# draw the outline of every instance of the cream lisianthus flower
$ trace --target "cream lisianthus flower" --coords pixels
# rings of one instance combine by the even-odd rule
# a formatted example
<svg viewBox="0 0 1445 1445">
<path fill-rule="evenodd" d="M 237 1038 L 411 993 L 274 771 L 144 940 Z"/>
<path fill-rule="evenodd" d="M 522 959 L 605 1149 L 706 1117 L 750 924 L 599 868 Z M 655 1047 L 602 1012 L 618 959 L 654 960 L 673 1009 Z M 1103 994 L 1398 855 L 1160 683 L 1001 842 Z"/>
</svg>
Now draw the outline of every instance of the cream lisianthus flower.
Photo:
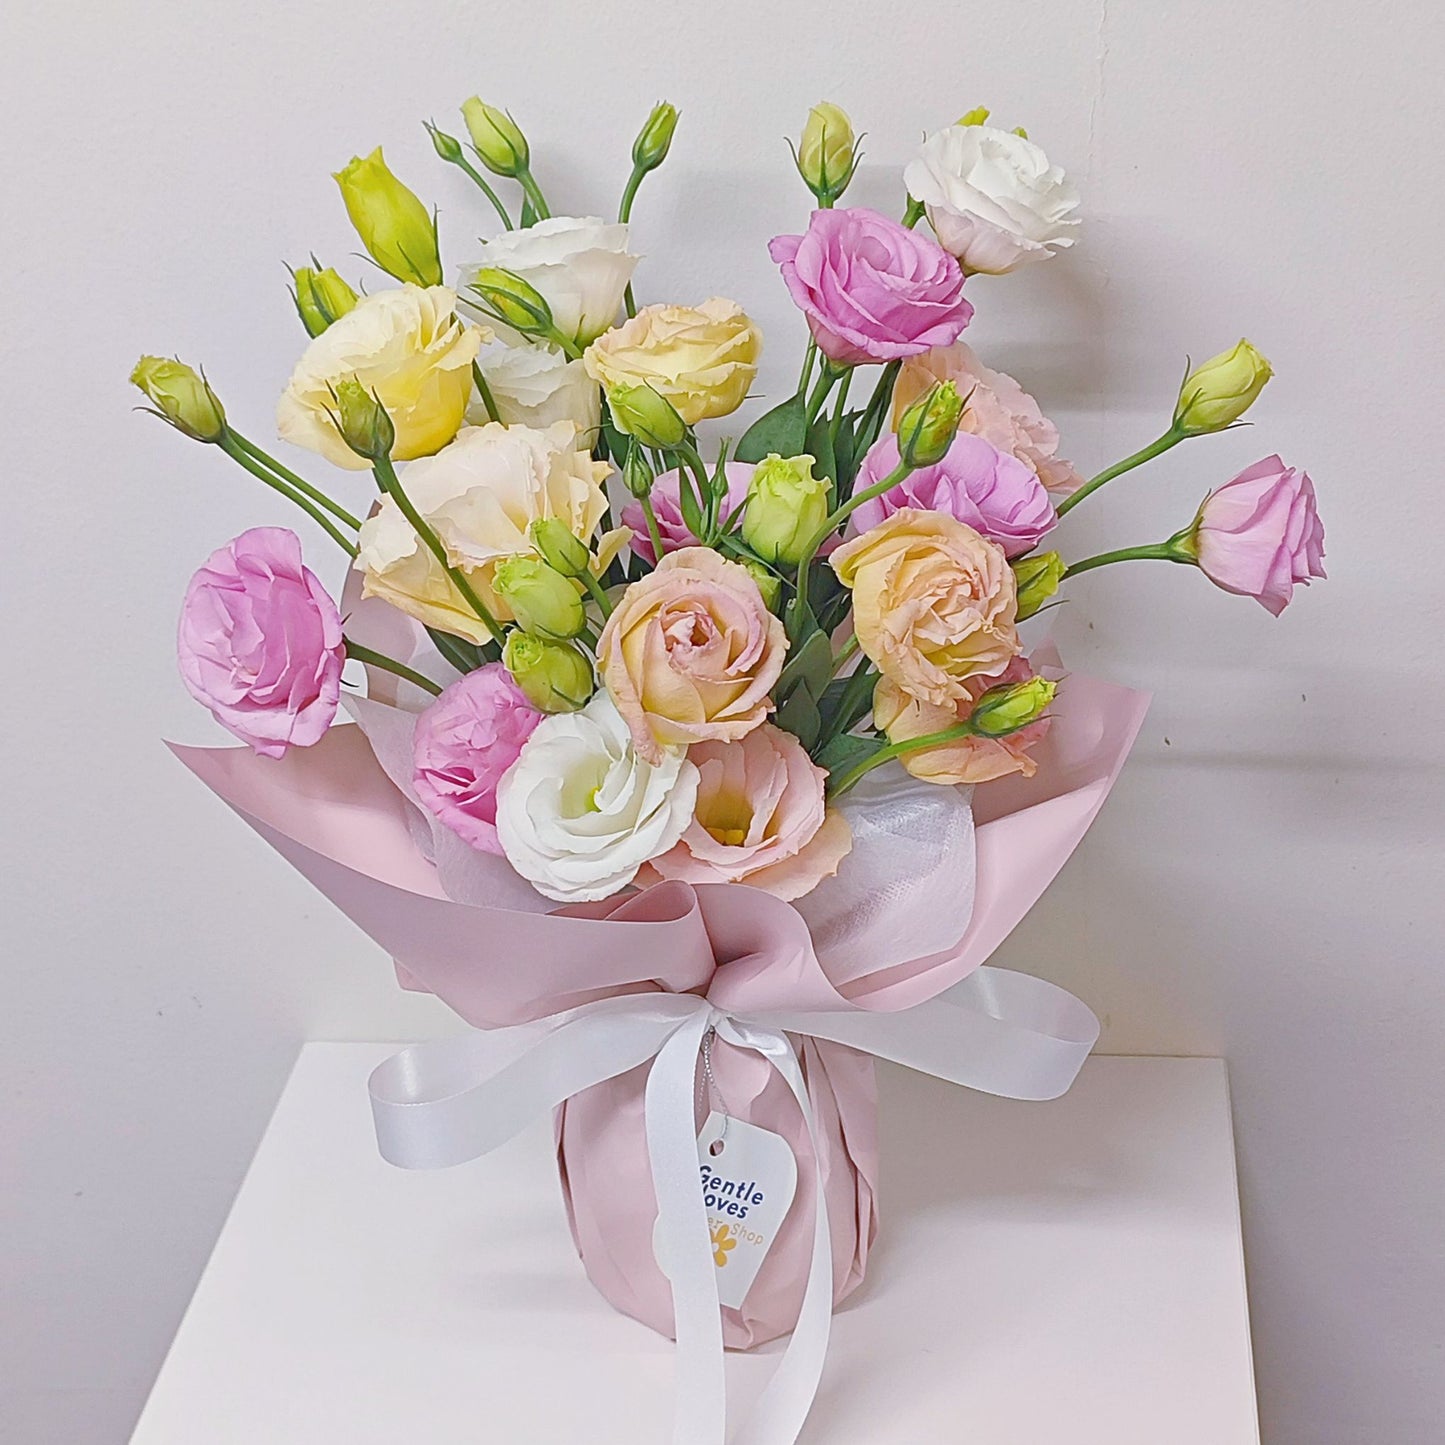
<svg viewBox="0 0 1445 1445">
<path fill-rule="evenodd" d="M 715 297 L 695 308 L 660 304 L 643 308 L 635 317 L 597 339 L 585 353 L 586 370 L 610 392 L 617 385 L 647 385 L 667 400 L 687 424 L 732 413 L 742 404 L 755 376 L 762 343 L 761 332 L 735 302 Z"/>
<path fill-rule="evenodd" d="M 1019 134 L 985 125 L 952 125 L 927 138 L 919 155 L 904 169 L 904 182 L 911 197 L 922 203 L 939 243 L 959 260 L 965 271 L 1001 275 L 1072 245 L 1079 197 L 1076 188 L 1038 146 Z"/>
<path fill-rule="evenodd" d="M 488 329 L 463 324 L 455 314 L 456 293 L 448 288 L 407 285 L 363 298 L 311 342 L 298 363 L 278 404 L 277 425 L 281 438 L 317 452 L 340 467 L 362 471 L 370 464 L 344 443 L 330 415 L 336 407 L 333 391 L 339 381 L 354 378 L 377 397 L 390 416 L 396 435 L 392 456 L 399 461 L 428 455 L 448 444 L 461 426 L 472 385 L 471 366 L 482 344 L 492 336 Z"/>
<path fill-rule="evenodd" d="M 613 325 L 620 310 L 626 289 L 641 258 L 628 251 L 628 225 L 605 222 L 598 218 L 556 216 L 519 230 L 507 231 L 485 241 L 481 262 L 463 269 L 459 283 L 464 307 L 467 303 L 467 286 L 480 269 L 497 267 L 520 278 L 546 299 L 556 330 L 582 347 Z"/>
<path fill-rule="evenodd" d="M 478 362 L 503 424 L 544 428 L 564 420 L 576 427 L 576 447 L 589 452 L 597 437 L 601 416 L 601 392 L 580 360 L 569 360 L 556 346 L 533 342 L 498 326 L 496 340 L 482 349 Z M 468 422 L 482 426 L 489 418 L 480 397 L 474 397 L 467 415 Z"/>
<path fill-rule="evenodd" d="M 534 521 L 553 518 L 595 552 L 597 569 L 605 568 L 630 537 L 629 529 L 617 528 L 594 540 L 594 533 L 608 511 L 602 483 L 610 468 L 577 448 L 574 426 L 562 421 L 545 429 L 497 424 L 467 428 L 437 454 L 411 463 L 401 477 L 406 495 L 441 541 L 450 564 L 461 570 L 496 618 L 509 621 L 513 614 L 492 586 L 496 565 L 506 558 L 537 553 L 528 531 Z M 418 620 L 479 642 L 490 636 L 436 560 L 407 523 L 394 499 L 387 496 L 361 528 L 356 566 L 364 575 L 364 596 L 380 596 Z"/>
<path fill-rule="evenodd" d="M 606 693 L 600 691 L 581 712 L 549 715 L 537 725 L 497 787 L 496 830 L 503 852 L 516 871 L 546 897 L 566 903 L 603 899 L 630 883 L 647 860 L 673 848 L 691 821 L 698 787 L 698 771 L 681 749 L 666 749 L 652 762 L 637 754 L 627 725 Z"/>
</svg>

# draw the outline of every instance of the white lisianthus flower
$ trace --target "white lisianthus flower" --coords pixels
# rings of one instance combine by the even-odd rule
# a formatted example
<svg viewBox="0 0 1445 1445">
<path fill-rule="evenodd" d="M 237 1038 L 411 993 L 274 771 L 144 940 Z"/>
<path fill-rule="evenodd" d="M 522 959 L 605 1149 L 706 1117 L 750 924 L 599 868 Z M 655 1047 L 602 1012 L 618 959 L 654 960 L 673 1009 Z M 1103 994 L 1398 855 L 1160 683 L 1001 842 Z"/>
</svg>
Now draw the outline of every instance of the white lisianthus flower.
<svg viewBox="0 0 1445 1445">
<path fill-rule="evenodd" d="M 482 267 L 496 267 L 512 273 L 534 287 L 548 303 L 558 332 L 584 346 L 611 327 L 616 320 L 626 288 L 641 257 L 628 253 L 628 225 L 599 219 L 558 216 L 526 228 L 503 232 L 485 242 L 481 262 L 463 269 L 460 280 L 461 301 L 466 305 L 469 284 Z"/>
<path fill-rule="evenodd" d="M 674 847 L 692 820 L 700 775 L 681 749 L 664 749 L 658 763 L 649 763 L 635 752 L 628 726 L 605 691 L 599 691 L 581 712 L 548 715 L 536 726 L 498 786 L 496 828 L 503 852 L 515 870 L 547 897 L 567 904 L 603 899 L 630 883 L 644 863 Z"/>
<path fill-rule="evenodd" d="M 461 426 L 472 385 L 471 365 L 491 329 L 461 323 L 455 312 L 457 294 L 448 288 L 407 285 L 366 296 L 308 344 L 278 404 L 277 425 L 281 438 L 317 452 L 339 467 L 364 471 L 370 463 L 345 444 L 333 420 L 336 383 L 354 378 L 382 402 L 395 428 L 394 459 L 405 460 L 435 453 L 452 440 Z"/>
<path fill-rule="evenodd" d="M 1020 135 L 985 125 L 954 125 L 927 138 L 921 152 L 904 170 L 904 181 L 910 195 L 924 205 L 929 222 L 942 246 L 956 257 L 966 271 L 1001 275 L 1073 244 L 1079 198 L 1076 188 L 1038 146 Z"/>
<path fill-rule="evenodd" d="M 570 361 L 558 347 L 543 343 L 533 343 L 508 328 L 496 326 L 497 340 L 483 349 L 478 362 L 502 423 L 542 429 L 566 420 L 576 428 L 576 447 L 589 452 L 596 441 L 601 418 L 601 392 L 580 359 Z M 474 394 L 466 419 L 475 426 L 490 420 L 480 397 Z"/>
</svg>

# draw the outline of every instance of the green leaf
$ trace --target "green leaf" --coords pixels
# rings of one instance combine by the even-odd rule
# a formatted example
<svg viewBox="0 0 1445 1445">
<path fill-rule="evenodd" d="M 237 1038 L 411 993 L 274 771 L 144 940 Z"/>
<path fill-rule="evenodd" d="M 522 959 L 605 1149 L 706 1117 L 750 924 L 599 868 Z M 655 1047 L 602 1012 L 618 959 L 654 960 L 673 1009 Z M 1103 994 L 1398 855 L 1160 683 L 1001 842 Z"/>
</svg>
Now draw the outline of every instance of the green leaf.
<svg viewBox="0 0 1445 1445">
<path fill-rule="evenodd" d="M 479 646 L 467 640 L 428 626 L 426 631 L 443 658 L 461 673 L 465 674 L 475 670 L 482 665 L 484 661 L 493 660 L 501 654 L 494 643 Z"/>
<path fill-rule="evenodd" d="M 835 494 L 838 474 L 834 445 L 830 435 L 829 421 L 819 416 L 807 431 L 805 449 L 814 459 L 814 475 L 825 477 L 835 484 Z"/>
<path fill-rule="evenodd" d="M 801 684 L 806 686 L 814 699 L 822 696 L 831 679 L 833 666 L 832 650 L 826 635 L 814 630 L 800 646 L 794 649 L 780 676 L 776 691 L 779 698 L 786 698 Z"/>
<path fill-rule="evenodd" d="M 737 461 L 756 463 L 772 452 L 786 458 L 801 454 L 806 450 L 807 424 L 805 403 L 802 395 L 794 395 L 760 417 L 747 430 L 737 444 L 734 455 Z"/>
<path fill-rule="evenodd" d="M 866 737 L 845 733 L 830 739 L 820 747 L 814 757 L 815 763 L 834 774 L 846 773 L 882 749 L 887 741 L 876 736 Z"/>
<path fill-rule="evenodd" d="M 794 734 L 806 748 L 812 749 L 822 729 L 822 718 L 817 705 L 806 686 L 797 686 L 775 715 L 776 725 Z"/>
</svg>

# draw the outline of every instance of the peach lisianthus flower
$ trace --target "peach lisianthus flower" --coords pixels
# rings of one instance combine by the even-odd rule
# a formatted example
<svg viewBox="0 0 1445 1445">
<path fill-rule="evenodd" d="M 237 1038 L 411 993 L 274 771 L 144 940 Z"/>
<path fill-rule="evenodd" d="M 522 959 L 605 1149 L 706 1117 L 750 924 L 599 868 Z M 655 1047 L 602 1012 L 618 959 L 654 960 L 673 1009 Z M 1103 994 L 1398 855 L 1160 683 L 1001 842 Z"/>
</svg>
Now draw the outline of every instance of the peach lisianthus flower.
<svg viewBox="0 0 1445 1445">
<path fill-rule="evenodd" d="M 745 569 L 706 547 L 689 547 L 665 556 L 654 571 L 628 587 L 605 625 L 597 647 L 598 674 L 628 723 L 639 755 L 655 763 L 664 747 L 741 738 L 765 721 L 773 706 L 769 694 L 781 671 L 787 643 L 782 623 L 768 611 L 755 580 Z"/>
<path fill-rule="evenodd" d="M 1030 751 L 1046 734 L 1050 721 L 1046 716 L 1003 738 L 966 736 L 947 743 L 902 754 L 899 760 L 911 775 L 923 781 L 946 785 L 983 783 L 1015 773 L 1028 779 L 1038 770 Z M 999 676 L 970 678 L 963 696 L 950 706 L 942 707 L 913 698 L 888 677 L 880 678 L 874 692 L 873 722 L 894 744 L 941 731 L 967 719 L 981 696 L 991 688 L 1026 681 L 1034 675 L 1027 661 L 1015 657 Z"/>
<path fill-rule="evenodd" d="M 1021 649 L 1015 626 L 1017 606 L 1015 578 L 1002 548 L 965 524 L 942 512 L 905 508 L 841 547 L 829 559 L 840 579 L 853 591 L 854 626 L 864 654 L 909 696 L 945 709 L 967 695 L 970 678 L 998 678 Z"/>
<path fill-rule="evenodd" d="M 699 770 L 699 786 L 693 819 L 677 844 L 648 865 L 659 877 L 694 882 L 742 882 L 787 900 L 802 896 L 834 872 L 851 847 L 851 830 L 841 814 L 824 806 L 825 771 L 814 764 L 796 737 L 766 722 L 736 742 L 702 742 L 689 749 L 688 758 Z"/>
<path fill-rule="evenodd" d="M 1083 480 L 1070 462 L 1058 456 L 1059 434 L 1055 425 L 1044 416 L 1036 400 L 1011 376 L 985 367 L 970 347 L 960 342 L 908 359 L 900 370 L 893 396 L 894 428 L 903 411 L 937 382 L 951 380 L 967 401 L 959 430 L 977 435 L 1030 467 L 1054 499 L 1059 501 L 1076 490 Z"/>
</svg>

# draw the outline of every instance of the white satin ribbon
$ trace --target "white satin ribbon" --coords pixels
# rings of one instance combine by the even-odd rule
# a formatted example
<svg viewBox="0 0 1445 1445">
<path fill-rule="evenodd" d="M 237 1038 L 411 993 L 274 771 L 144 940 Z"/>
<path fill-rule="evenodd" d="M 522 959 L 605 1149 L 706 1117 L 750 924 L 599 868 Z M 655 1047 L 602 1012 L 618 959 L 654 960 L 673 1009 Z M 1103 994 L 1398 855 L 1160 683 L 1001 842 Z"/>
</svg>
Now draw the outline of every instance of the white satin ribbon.
<svg viewBox="0 0 1445 1445">
<path fill-rule="evenodd" d="M 446 1167 L 489 1152 L 574 1094 L 653 1060 L 645 1092 L 645 1127 L 659 1215 L 660 1239 L 673 1293 L 677 1346 L 677 1381 L 672 1445 L 725 1445 L 726 1401 L 721 1317 L 705 1207 L 698 1184 L 694 1097 L 696 1059 L 707 1031 L 767 1058 L 793 1091 L 818 1156 L 813 1109 L 789 1033 L 832 1040 L 958 1084 L 1005 1097 L 1039 1100 L 1057 1097 L 1072 1083 L 1099 1034 L 1098 1020 L 1078 999 L 1049 983 L 1007 970 L 983 967 L 939 999 L 893 1014 L 862 1011 L 728 1015 L 698 995 L 651 993 L 609 998 L 533 1023 L 407 1047 L 372 1072 L 370 1090 L 380 1153 L 405 1169 Z M 795 1445 L 817 1392 L 827 1350 L 832 1309 L 830 1229 L 821 1193 L 815 1187 L 813 1252 L 799 1318 L 773 1378 L 734 1437 L 734 1445 Z"/>
</svg>

